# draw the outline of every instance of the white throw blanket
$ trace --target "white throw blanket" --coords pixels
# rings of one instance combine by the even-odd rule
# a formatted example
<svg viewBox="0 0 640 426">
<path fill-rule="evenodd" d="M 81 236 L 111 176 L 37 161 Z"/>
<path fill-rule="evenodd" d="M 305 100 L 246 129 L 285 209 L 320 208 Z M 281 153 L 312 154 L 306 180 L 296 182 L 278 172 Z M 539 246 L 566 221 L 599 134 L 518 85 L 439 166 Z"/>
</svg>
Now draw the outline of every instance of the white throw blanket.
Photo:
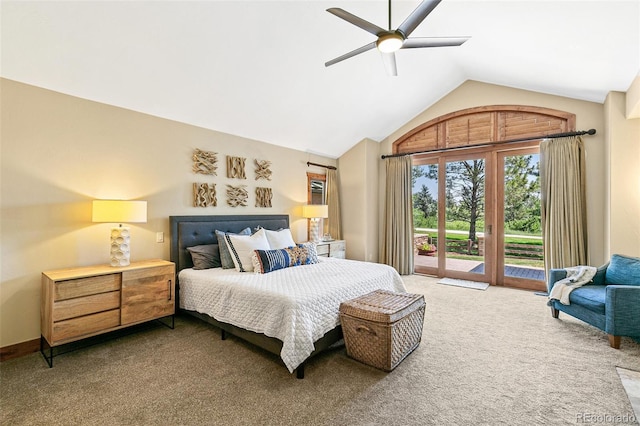
<svg viewBox="0 0 640 426">
<path fill-rule="evenodd" d="M 590 266 L 577 266 L 573 267 L 565 268 L 567 275 L 564 279 L 557 281 L 554 285 L 549 295 L 549 301 L 556 300 L 565 305 L 570 305 L 569 296 L 573 290 L 582 286 L 590 282 L 597 272 L 597 268 Z"/>
</svg>

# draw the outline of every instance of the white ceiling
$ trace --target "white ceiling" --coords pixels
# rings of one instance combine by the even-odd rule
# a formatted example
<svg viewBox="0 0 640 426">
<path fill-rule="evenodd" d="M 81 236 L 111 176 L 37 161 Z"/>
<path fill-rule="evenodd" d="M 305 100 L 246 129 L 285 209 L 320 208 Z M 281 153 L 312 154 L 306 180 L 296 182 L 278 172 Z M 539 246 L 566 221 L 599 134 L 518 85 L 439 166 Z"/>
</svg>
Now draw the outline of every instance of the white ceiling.
<svg viewBox="0 0 640 426">
<path fill-rule="evenodd" d="M 374 40 L 374 36 L 324 11 L 330 7 L 340 7 L 382 27 L 387 27 L 387 1 L 157 1 L 139 2 L 47 1 L 1 1 L 1 76 L 6 78 L 84 98 L 198 126 L 335 158 L 366 137 L 380 141 L 468 79 L 602 103 L 608 91 L 626 91 L 640 70 L 640 1 L 444 0 L 413 33 L 412 37 L 469 36 L 473 37 L 461 47 L 400 50 L 397 54 L 398 77 L 387 77 L 380 55 L 375 49 L 325 69 L 325 62 Z M 397 27 L 418 5 L 419 1 L 392 1 L 393 27 Z"/>
</svg>

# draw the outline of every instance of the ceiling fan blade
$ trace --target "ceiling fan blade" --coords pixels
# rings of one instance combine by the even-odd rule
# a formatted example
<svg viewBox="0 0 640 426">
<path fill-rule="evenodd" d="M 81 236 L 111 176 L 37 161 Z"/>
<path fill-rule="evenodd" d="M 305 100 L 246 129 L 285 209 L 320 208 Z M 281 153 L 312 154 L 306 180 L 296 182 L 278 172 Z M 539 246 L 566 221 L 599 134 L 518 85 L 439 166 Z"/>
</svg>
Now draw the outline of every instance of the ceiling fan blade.
<svg viewBox="0 0 640 426">
<path fill-rule="evenodd" d="M 391 76 L 397 76 L 397 70 L 395 54 L 394 52 L 386 53 L 381 52 L 382 59 L 386 70 L 388 75 Z"/>
<path fill-rule="evenodd" d="M 407 38 L 415 29 L 433 10 L 442 0 L 425 0 L 414 10 L 398 28 L 398 30 Z"/>
<path fill-rule="evenodd" d="M 376 42 L 372 42 L 368 44 L 352 51 L 336 58 L 325 63 L 325 67 L 327 67 L 359 54 L 367 51 L 372 49 L 376 47 Z"/>
<path fill-rule="evenodd" d="M 405 40 L 401 49 L 414 48 L 437 47 L 459 46 L 466 42 L 471 37 L 436 37 L 432 38 L 409 38 Z"/>
<path fill-rule="evenodd" d="M 340 8 L 331 8 L 326 10 L 327 11 L 350 23 L 359 27 L 372 34 L 377 36 L 380 34 L 385 32 L 385 30 L 374 24 L 367 21 L 344 10 Z"/>
</svg>

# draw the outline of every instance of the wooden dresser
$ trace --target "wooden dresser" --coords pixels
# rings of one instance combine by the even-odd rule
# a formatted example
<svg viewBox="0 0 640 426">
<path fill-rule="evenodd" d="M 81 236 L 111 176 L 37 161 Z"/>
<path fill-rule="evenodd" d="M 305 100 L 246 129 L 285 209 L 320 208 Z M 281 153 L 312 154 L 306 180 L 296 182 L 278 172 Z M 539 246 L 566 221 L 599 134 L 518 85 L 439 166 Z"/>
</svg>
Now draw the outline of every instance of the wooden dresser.
<svg viewBox="0 0 640 426">
<path fill-rule="evenodd" d="M 114 267 L 103 265 L 48 271 L 42 273 L 41 326 L 41 351 L 51 368 L 53 365 L 53 347 L 65 344 L 148 321 L 174 315 L 175 311 L 175 263 L 162 260 L 149 260 L 133 263 L 125 267 Z M 49 350 L 49 354 L 45 354 L 45 345 Z"/>
<path fill-rule="evenodd" d="M 339 258 L 343 259 L 346 258 L 346 244 L 345 240 L 335 240 L 331 241 L 322 241 L 318 242 L 316 247 L 318 256 Z"/>
</svg>

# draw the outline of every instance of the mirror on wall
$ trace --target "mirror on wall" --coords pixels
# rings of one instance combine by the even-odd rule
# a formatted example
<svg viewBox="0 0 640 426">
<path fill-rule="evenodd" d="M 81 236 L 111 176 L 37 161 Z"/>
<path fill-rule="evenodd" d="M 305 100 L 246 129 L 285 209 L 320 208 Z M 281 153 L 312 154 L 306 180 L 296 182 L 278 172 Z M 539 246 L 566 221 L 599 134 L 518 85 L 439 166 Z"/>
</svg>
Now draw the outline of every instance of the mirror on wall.
<svg viewBox="0 0 640 426">
<path fill-rule="evenodd" d="M 322 174 L 307 173 L 308 181 L 308 198 L 307 203 L 316 205 L 317 204 L 326 204 L 326 175 Z"/>
<path fill-rule="evenodd" d="M 315 205 L 322 204 L 326 204 L 326 175 L 307 172 L 308 186 L 307 184 L 308 194 L 307 204 L 311 204 Z M 320 235 L 324 235 L 325 229 L 325 221 L 321 219 Z M 307 234 L 307 238 L 310 239 L 310 223 L 308 219 Z"/>
</svg>

